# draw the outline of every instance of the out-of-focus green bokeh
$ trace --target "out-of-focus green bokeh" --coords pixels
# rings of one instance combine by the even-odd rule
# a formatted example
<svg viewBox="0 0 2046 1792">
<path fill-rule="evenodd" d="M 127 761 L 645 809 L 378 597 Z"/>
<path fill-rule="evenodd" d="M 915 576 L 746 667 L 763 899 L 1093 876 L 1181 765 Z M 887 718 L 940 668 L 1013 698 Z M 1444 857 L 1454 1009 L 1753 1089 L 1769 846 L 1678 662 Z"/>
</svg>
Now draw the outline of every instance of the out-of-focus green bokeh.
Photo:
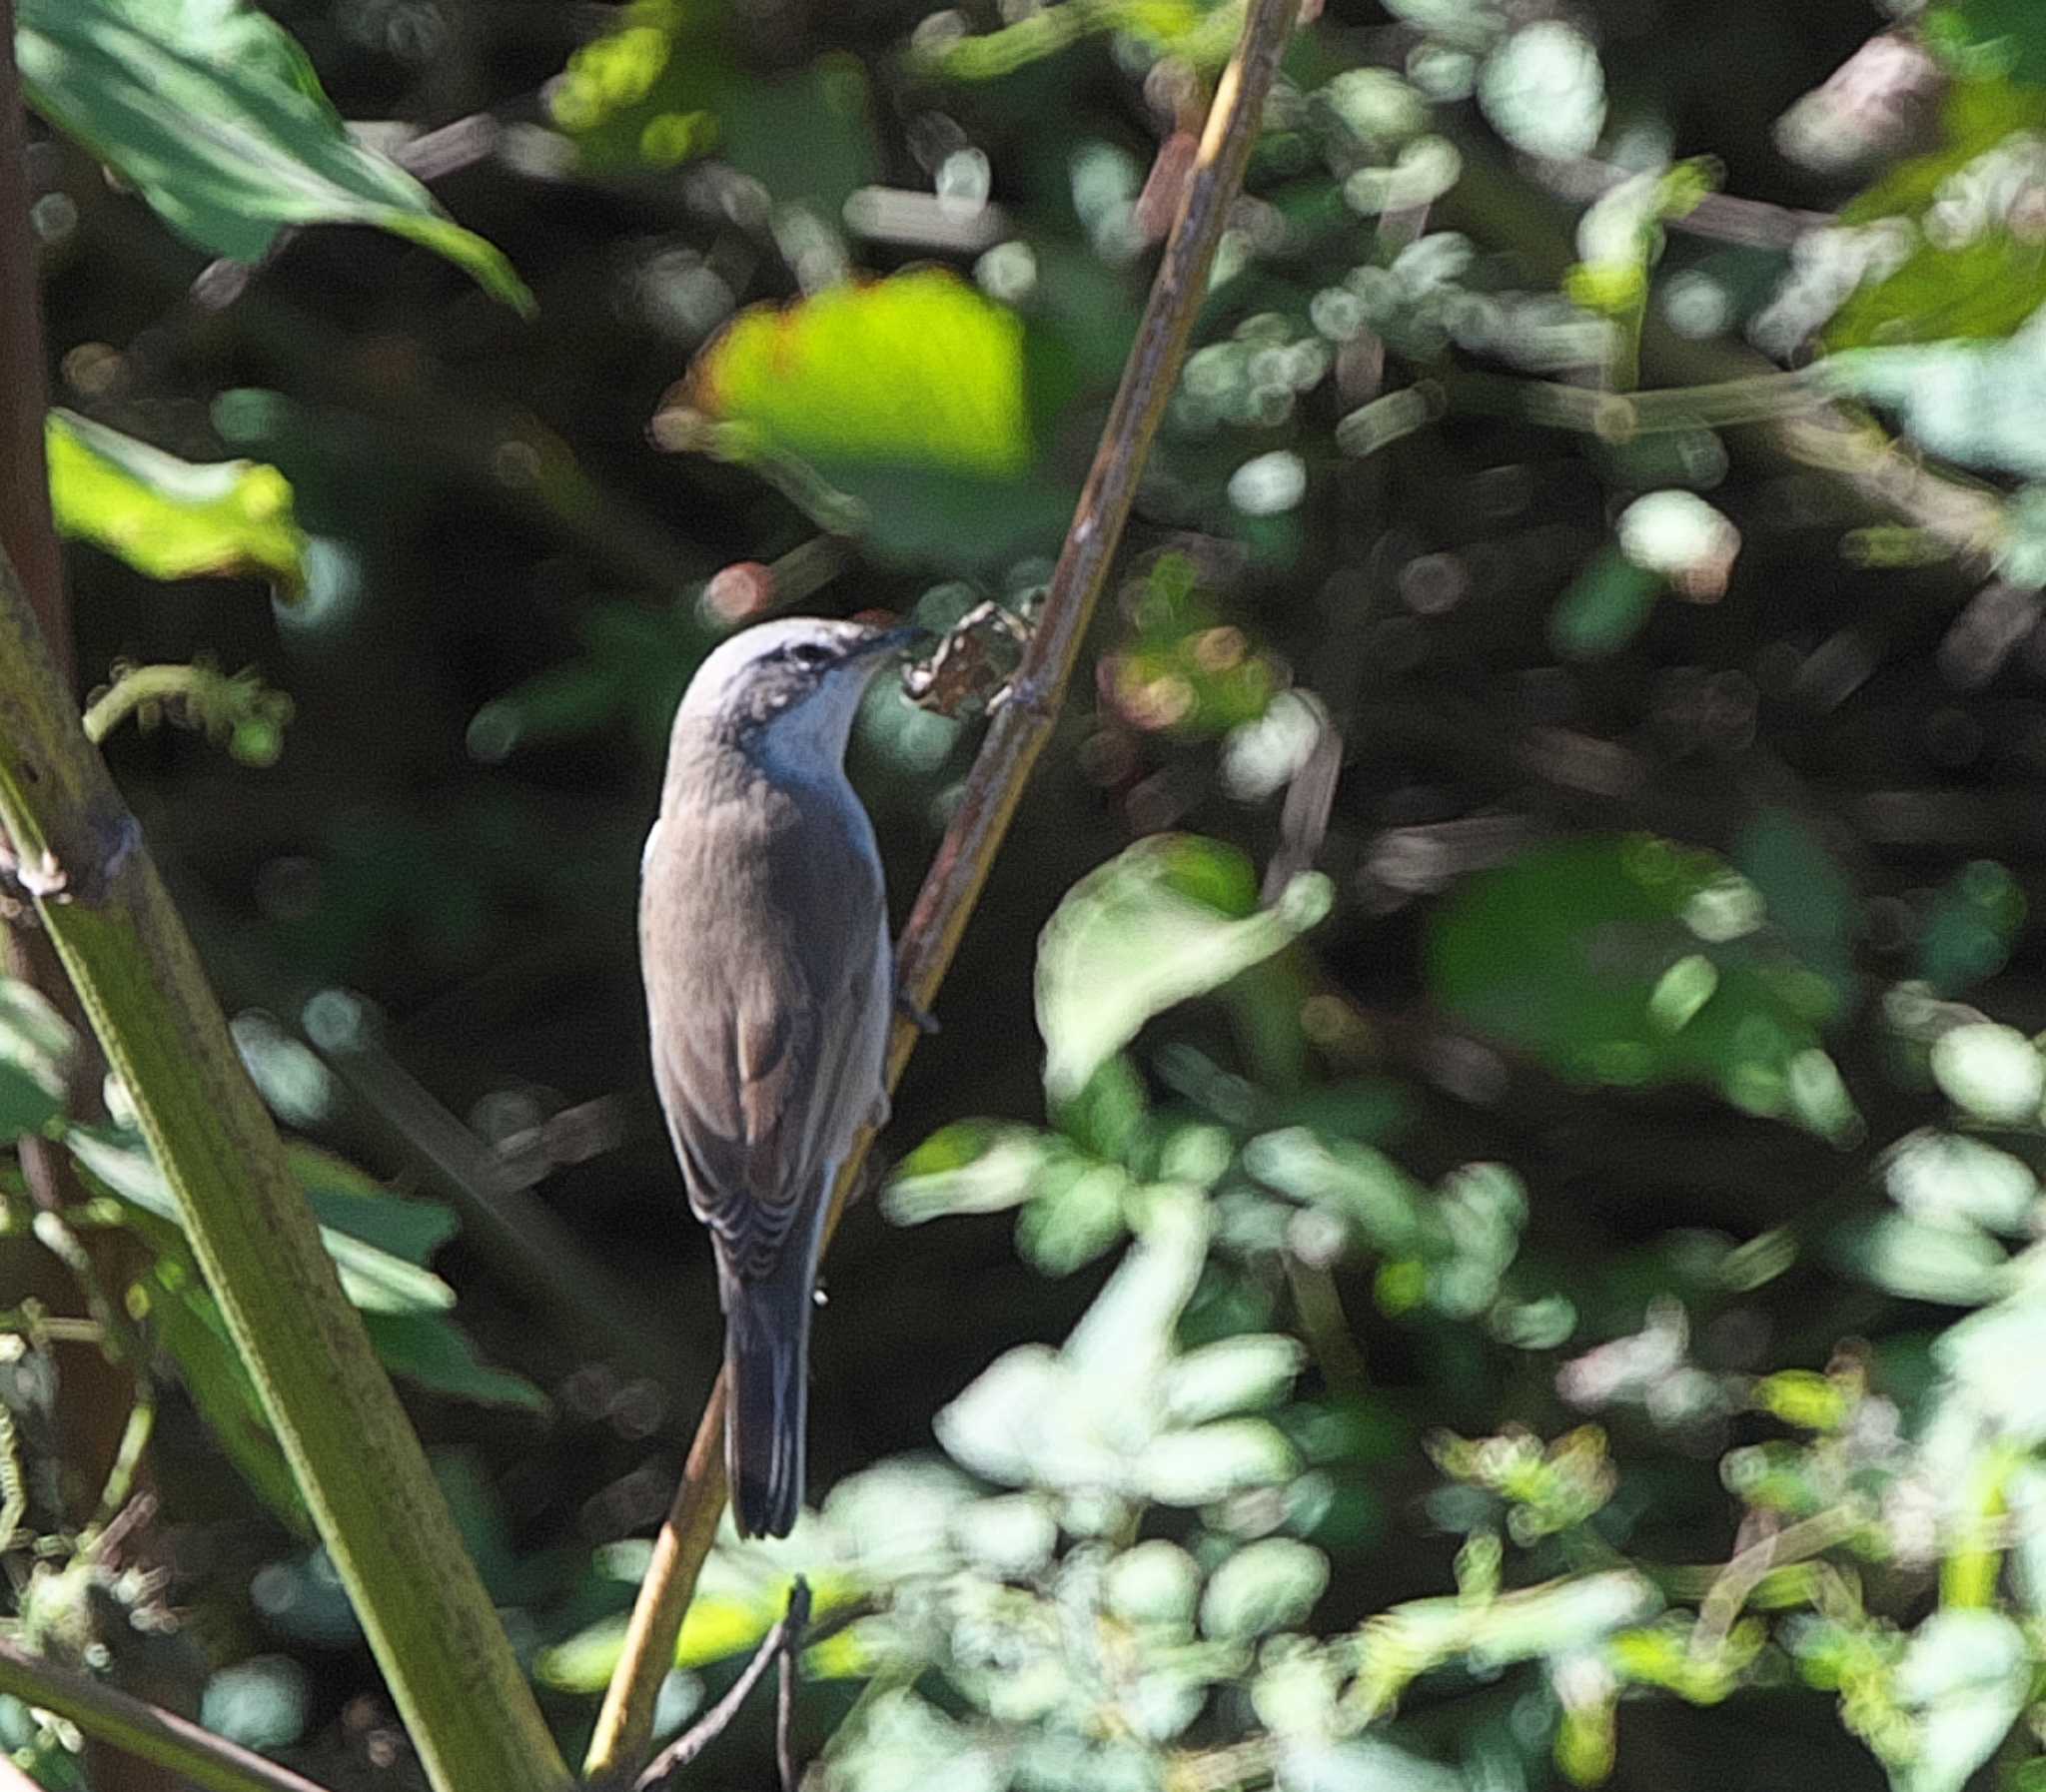
<svg viewBox="0 0 2046 1792">
<path fill-rule="evenodd" d="M 2046 973 L 2033 920 L 2046 859 L 2046 10 L 2022 0 L 1731 6 L 1716 0 L 1326 0 L 1291 42 L 1110 586 L 1060 717 L 827 1268 L 813 1361 L 809 1510 L 785 1543 L 715 1548 L 658 1715 L 666 1736 L 724 1690 L 802 1573 L 828 1632 L 805 1652 L 794 1739 L 819 1788 L 1513 1792 L 1552 1786 L 2037 1792 L 2046 1782 L 2046 1403 L 2042 1403 Z M 720 1350 L 713 1277 L 651 1097 L 634 951 L 635 879 L 674 702 L 715 639 L 771 612 L 890 613 L 959 632 L 921 707 L 882 679 L 851 751 L 902 914 L 957 803 L 996 679 L 1038 611 L 1242 8 L 1204 0 L 919 5 L 913 0 L 17 0 L 49 362 L 52 503 L 67 544 L 77 696 L 196 938 L 340 1267 L 566 1748 L 580 1748 Z M 88 1192 L 64 1227 L 32 1223 L 16 1155 L 0 1166 L 7 1288 L 74 1295 L 61 1319 L 0 1293 L 9 1627 L 346 1790 L 413 1781 L 398 1723 L 122 1094 L 66 1095 L 79 1041 L 33 991 L 0 981 L 0 1136 L 51 1140 Z M 67 1733 L 0 1699 L 0 1744 L 49 1787 L 85 1784 Z M 760 1782 L 773 1750 L 764 1697 L 689 1772 L 706 1784 Z M 141 1377 L 132 1410 L 78 1368 L 96 1337 Z M 65 1446 L 82 1420 L 125 1448 L 105 1489 Z"/>
</svg>

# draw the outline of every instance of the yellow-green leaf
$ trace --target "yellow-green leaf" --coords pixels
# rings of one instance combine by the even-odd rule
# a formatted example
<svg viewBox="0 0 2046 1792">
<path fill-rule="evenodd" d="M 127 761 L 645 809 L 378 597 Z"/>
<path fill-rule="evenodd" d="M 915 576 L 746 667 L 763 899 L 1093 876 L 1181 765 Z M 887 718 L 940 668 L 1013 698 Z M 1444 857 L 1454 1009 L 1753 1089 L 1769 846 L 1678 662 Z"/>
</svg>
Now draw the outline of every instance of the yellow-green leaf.
<svg viewBox="0 0 2046 1792">
<path fill-rule="evenodd" d="M 245 459 L 190 462 L 74 414 L 53 410 L 45 427 L 54 516 L 61 533 L 106 549 L 152 577 L 169 580 L 202 575 L 268 577 L 289 597 L 303 590 L 307 539 L 295 520 L 292 485 L 275 466 Z"/>
<path fill-rule="evenodd" d="M 1024 327 L 1020 318 L 947 272 L 927 268 L 864 284 L 835 287 L 786 307 L 755 307 L 743 313 L 704 351 L 692 373 L 687 394 L 694 407 L 715 420 L 751 424 L 774 446 L 811 460 L 872 459 L 1000 477 L 1019 475 L 1031 462 L 1033 448 L 1024 381 Z"/>
</svg>

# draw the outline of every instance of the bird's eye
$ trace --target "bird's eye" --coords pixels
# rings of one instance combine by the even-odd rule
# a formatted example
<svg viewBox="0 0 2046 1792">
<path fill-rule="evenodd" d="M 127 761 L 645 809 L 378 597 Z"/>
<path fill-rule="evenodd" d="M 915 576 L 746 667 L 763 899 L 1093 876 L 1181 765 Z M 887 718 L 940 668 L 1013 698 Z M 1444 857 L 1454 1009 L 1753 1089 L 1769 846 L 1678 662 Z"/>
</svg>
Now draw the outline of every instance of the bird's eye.
<svg viewBox="0 0 2046 1792">
<path fill-rule="evenodd" d="M 831 656 L 828 649 L 815 642 L 804 641 L 792 644 L 789 649 L 790 656 L 798 663 L 808 667 L 819 666 L 827 662 Z"/>
</svg>

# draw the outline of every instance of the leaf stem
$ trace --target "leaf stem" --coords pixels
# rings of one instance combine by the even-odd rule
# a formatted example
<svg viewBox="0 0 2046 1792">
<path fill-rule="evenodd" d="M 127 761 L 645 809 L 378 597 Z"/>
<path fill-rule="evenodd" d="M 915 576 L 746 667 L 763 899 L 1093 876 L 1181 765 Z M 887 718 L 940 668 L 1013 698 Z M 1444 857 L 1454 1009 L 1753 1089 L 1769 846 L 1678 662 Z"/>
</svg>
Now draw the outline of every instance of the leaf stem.
<svg viewBox="0 0 2046 1792">
<path fill-rule="evenodd" d="M 896 948 L 901 987 L 916 1008 L 931 1008 L 1037 758 L 1049 740 L 1070 675 L 1127 522 L 1150 448 L 1175 388 L 1185 351 L 1300 0 L 1251 0 L 1236 55 L 1219 80 L 1206 127 L 1117 395 L 1009 699 L 997 712 Z M 673 1663 L 676 1638 L 724 1505 L 724 1380 L 721 1372 L 703 1410 L 676 1496 L 655 1547 L 583 1766 L 586 1778 L 602 1782 L 627 1777 L 645 1752 L 659 1686 Z M 898 1018 L 891 1043 L 887 1080 L 895 1087 L 919 1036 L 913 1023 Z M 840 1172 L 826 1242 L 862 1167 L 870 1137 L 863 1137 Z"/>
</svg>

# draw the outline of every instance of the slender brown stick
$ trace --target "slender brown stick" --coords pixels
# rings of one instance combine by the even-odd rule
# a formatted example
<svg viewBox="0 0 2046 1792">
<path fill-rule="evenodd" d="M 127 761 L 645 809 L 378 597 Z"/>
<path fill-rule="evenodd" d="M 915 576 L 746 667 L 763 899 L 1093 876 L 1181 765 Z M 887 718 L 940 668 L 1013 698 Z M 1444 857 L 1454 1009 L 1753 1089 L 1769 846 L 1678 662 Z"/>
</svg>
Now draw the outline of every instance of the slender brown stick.
<svg viewBox="0 0 2046 1792">
<path fill-rule="evenodd" d="M 897 946 L 901 986 L 917 1007 L 930 1008 L 1038 757 L 1050 737 L 1069 677 L 1126 524 L 1151 445 L 1175 387 L 1185 351 L 1300 0 L 1250 0 L 1236 56 L 1223 73 L 1133 349 L 1036 626 L 1006 701 L 997 713 Z M 672 1665 L 677 1634 L 727 1496 L 722 1446 L 726 1386 L 721 1373 L 704 1408 L 678 1491 L 654 1550 L 583 1766 L 586 1779 L 603 1782 L 627 1775 L 644 1752 L 659 1685 Z M 897 1020 L 891 1043 L 887 1080 L 893 1089 L 919 1036 L 913 1022 Z M 861 1138 L 840 1175 L 826 1232 L 828 1243 L 871 1140 Z"/>
<path fill-rule="evenodd" d="M 808 1583 L 799 1575 L 793 1581 L 785 1613 L 762 1640 L 749 1664 L 722 1698 L 704 1717 L 664 1750 L 648 1766 L 636 1781 L 634 1792 L 663 1792 L 675 1775 L 695 1760 L 730 1724 L 768 1668 L 780 1664 L 785 1687 L 791 1657 L 803 1647 L 811 1602 Z"/>
<path fill-rule="evenodd" d="M 315 1782 L 202 1728 L 198 1724 L 128 1695 L 87 1676 L 65 1670 L 5 1642 L 0 1642 L 0 1690 L 69 1720 L 90 1737 L 172 1770 L 182 1781 L 217 1792 L 324 1792 Z"/>
</svg>

